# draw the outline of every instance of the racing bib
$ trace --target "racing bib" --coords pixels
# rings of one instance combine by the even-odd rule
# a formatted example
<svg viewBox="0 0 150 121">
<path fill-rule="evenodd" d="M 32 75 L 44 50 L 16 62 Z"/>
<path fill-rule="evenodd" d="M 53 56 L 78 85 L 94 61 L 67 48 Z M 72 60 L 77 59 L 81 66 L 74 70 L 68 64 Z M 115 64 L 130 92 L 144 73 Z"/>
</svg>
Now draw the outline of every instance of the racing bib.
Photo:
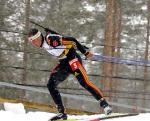
<svg viewBox="0 0 150 121">
<path fill-rule="evenodd" d="M 80 62 L 79 62 L 77 58 L 74 59 L 70 61 L 69 62 L 69 63 L 71 67 L 72 71 L 74 71 L 78 69 L 79 69 Z"/>
</svg>

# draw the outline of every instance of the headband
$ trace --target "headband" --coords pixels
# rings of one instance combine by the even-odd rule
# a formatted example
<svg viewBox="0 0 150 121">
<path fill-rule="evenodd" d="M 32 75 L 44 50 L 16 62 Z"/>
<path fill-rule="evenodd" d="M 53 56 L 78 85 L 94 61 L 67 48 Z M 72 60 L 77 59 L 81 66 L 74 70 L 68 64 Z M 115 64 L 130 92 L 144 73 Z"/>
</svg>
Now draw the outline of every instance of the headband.
<svg viewBox="0 0 150 121">
<path fill-rule="evenodd" d="M 39 30 L 35 35 L 28 38 L 29 41 L 31 41 L 38 38 L 41 34 L 41 32 Z"/>
</svg>

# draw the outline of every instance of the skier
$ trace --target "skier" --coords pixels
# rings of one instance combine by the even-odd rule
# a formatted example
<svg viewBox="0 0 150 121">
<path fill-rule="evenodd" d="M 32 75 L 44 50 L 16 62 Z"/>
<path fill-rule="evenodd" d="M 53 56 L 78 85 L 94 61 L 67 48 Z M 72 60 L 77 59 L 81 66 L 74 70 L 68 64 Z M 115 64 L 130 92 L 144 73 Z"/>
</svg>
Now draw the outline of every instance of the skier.
<svg viewBox="0 0 150 121">
<path fill-rule="evenodd" d="M 52 55 L 57 57 L 59 59 L 59 63 L 53 70 L 50 76 L 47 86 L 50 93 L 57 107 L 58 112 L 59 113 L 50 120 L 53 121 L 60 119 L 67 120 L 67 115 L 65 111 L 61 97 L 61 96 L 57 88 L 58 84 L 64 81 L 69 75 L 69 74 L 73 74 L 77 79 L 81 86 L 83 87 L 93 95 L 97 101 L 99 101 L 101 107 L 103 108 L 106 115 L 110 114 L 112 111 L 111 107 L 103 96 L 101 90 L 92 83 L 89 79 L 86 72 L 85 68 L 83 67 L 81 58 L 78 53 L 77 55 L 76 49 L 77 49 L 88 58 L 92 58 L 92 53 L 79 43 L 75 38 L 71 37 L 64 36 L 54 31 L 47 28 L 45 29 L 46 33 L 45 37 L 38 29 L 33 28 L 29 31 L 28 38 L 29 41 L 33 46 L 43 48 L 47 51 Z"/>
</svg>

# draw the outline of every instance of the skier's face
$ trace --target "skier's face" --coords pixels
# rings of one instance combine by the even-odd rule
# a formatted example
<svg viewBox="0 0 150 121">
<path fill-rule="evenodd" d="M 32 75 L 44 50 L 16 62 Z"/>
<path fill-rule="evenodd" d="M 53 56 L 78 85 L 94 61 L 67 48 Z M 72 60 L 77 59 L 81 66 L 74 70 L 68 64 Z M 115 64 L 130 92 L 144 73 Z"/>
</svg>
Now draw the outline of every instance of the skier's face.
<svg viewBox="0 0 150 121">
<path fill-rule="evenodd" d="M 31 41 L 29 42 L 31 42 L 33 46 L 38 47 L 40 47 L 42 43 L 42 37 L 40 35 L 39 37 Z"/>
</svg>

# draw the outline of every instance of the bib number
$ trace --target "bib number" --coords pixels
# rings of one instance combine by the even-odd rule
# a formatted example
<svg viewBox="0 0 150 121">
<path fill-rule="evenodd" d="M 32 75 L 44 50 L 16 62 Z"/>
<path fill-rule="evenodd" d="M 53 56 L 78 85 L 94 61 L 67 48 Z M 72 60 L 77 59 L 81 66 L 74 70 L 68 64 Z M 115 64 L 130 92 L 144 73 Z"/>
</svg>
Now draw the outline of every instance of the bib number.
<svg viewBox="0 0 150 121">
<path fill-rule="evenodd" d="M 79 69 L 79 63 L 78 59 L 74 59 L 69 62 L 69 63 L 71 67 L 72 71 L 74 71 L 78 69 Z"/>
</svg>

